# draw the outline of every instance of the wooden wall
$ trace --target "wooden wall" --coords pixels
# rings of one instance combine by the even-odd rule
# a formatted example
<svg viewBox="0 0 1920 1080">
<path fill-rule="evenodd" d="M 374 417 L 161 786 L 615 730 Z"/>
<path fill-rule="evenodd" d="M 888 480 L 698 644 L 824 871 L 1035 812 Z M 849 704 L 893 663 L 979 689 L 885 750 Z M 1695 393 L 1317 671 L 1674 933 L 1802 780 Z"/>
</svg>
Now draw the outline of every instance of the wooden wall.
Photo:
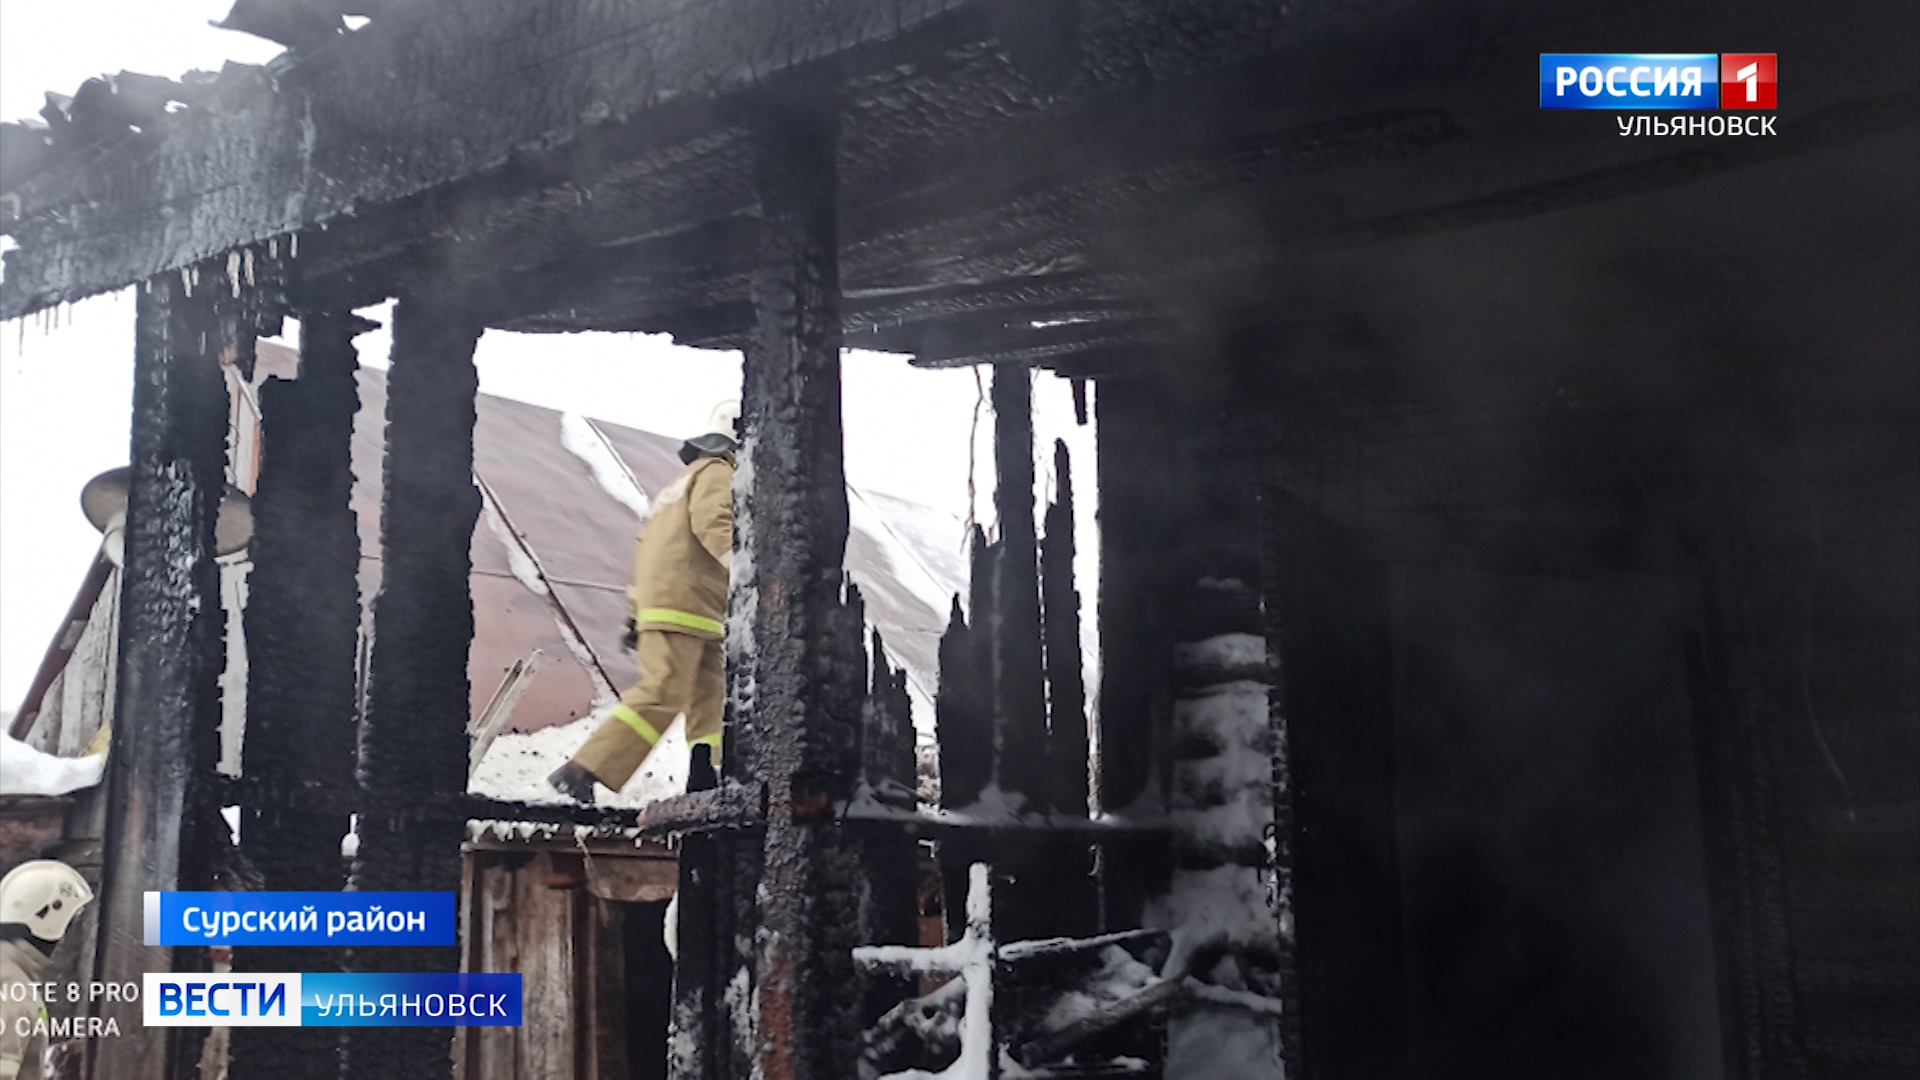
<svg viewBox="0 0 1920 1080">
<path fill-rule="evenodd" d="M 522 973 L 524 1001 L 523 1024 L 518 1028 L 463 1028 L 456 1037 L 456 1076 L 461 1080 L 618 1080 L 648 1076 L 645 1063 L 629 1061 L 628 971 L 670 979 L 671 967 L 660 963 L 628 965 L 624 926 L 633 903 L 657 903 L 671 895 L 677 872 L 672 858 L 516 848 L 509 850 L 480 849 L 468 852 L 462 899 L 463 970 Z"/>
</svg>

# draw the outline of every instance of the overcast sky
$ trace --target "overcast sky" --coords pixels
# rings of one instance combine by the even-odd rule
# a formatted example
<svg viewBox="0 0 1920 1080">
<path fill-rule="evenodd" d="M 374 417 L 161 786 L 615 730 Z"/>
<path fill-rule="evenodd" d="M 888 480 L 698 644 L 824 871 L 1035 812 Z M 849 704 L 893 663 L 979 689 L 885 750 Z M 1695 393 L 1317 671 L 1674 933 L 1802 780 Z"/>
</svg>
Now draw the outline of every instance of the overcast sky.
<svg viewBox="0 0 1920 1080">
<path fill-rule="evenodd" d="M 99 542 L 79 511 L 78 494 L 86 478 L 127 461 L 132 343 L 132 296 L 124 292 L 0 327 L 0 710 L 18 706 Z M 195 68 L 216 69 L 227 60 L 260 64 L 280 51 L 277 45 L 207 25 L 224 16 L 232 0 L 0 0 L 0 120 L 36 114 L 48 89 L 69 95 L 90 76 L 127 70 L 174 76 Z M 696 433 L 716 400 L 739 395 L 738 355 L 698 352 L 637 335 L 517 335 L 488 332 L 477 355 L 482 391 L 668 435 Z M 976 501 L 981 519 L 991 522 L 991 415 L 981 407 L 977 439 L 971 439 L 978 395 L 974 372 L 913 370 L 901 358 L 857 353 L 847 357 L 844 393 L 848 470 L 853 483 L 967 515 L 969 443 L 977 450 Z M 1074 428 L 1067 384 L 1043 373 L 1035 385 L 1041 487 L 1048 487 L 1053 437 L 1067 437 L 1088 493 L 1093 465 L 1091 429 Z M 1093 513 L 1081 511 L 1082 594 L 1092 598 Z M 364 361 L 384 365 L 389 341 L 383 330 L 359 338 Z"/>
</svg>

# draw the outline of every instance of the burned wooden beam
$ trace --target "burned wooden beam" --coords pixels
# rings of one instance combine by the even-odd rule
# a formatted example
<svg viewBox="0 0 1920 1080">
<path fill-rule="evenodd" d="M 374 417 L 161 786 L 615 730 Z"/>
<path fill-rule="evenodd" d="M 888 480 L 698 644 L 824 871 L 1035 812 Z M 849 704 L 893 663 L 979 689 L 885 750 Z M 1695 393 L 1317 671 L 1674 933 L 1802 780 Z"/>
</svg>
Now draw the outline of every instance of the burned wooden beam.
<svg viewBox="0 0 1920 1080">
<path fill-rule="evenodd" d="M 728 647 L 738 667 L 732 688 L 737 751 L 729 761 L 765 780 L 768 790 L 766 830 L 761 856 L 753 969 L 756 1034 L 755 1074 L 774 1080 L 825 1080 L 840 1077 L 856 1052 L 860 996 L 851 954 L 859 924 L 859 848 L 831 820 L 830 806 L 850 797 L 858 772 L 857 728 L 865 673 L 858 604 L 843 601 L 848 509 L 842 460 L 836 152 L 839 135 L 836 102 L 767 107 L 753 124 L 754 180 L 761 204 L 762 241 L 753 293 L 757 325 L 745 359 L 744 416 L 747 435 L 736 495 L 737 582 Z"/>
<path fill-rule="evenodd" d="M 1078 300 L 1031 305 L 956 317 L 874 325 L 858 321 L 862 302 L 897 294 L 892 290 L 883 290 L 878 297 L 865 298 L 850 290 L 843 314 L 846 347 L 910 353 L 1031 330 L 1038 325 L 1051 325 L 1139 319 L 1153 314 L 1146 304 L 1113 300 Z"/>
<path fill-rule="evenodd" d="M 237 804 L 260 811 L 282 811 L 308 815 L 342 815 L 405 816 L 417 820 L 446 822 L 497 821 L 631 831 L 654 840 L 678 834 L 757 827 L 761 822 L 765 793 L 761 784 L 731 782 L 718 789 L 660 799 L 638 809 L 558 803 L 519 803 L 456 792 L 425 796 L 402 790 L 373 790 L 359 786 L 333 787 L 307 783 L 284 785 L 242 779 L 221 784 L 228 804 Z"/>
<path fill-rule="evenodd" d="M 374 604 L 375 639 L 358 758 L 358 777 L 368 790 L 382 795 L 426 797 L 463 793 L 467 782 L 468 652 L 474 628 L 470 588 L 470 545 L 482 501 L 472 479 L 477 374 L 472 359 L 482 324 L 473 311 L 451 297 L 403 296 L 395 307 L 382 514 L 383 584 Z M 425 820 L 403 813 L 362 814 L 351 882 L 356 890 L 459 891 L 465 827 L 459 822 Z M 451 1069 L 451 1028 L 354 1028 L 344 1040 L 347 1073 L 372 1080 L 449 1076 Z M 457 946 L 408 946 L 356 952 L 349 961 L 356 971 L 457 971 Z"/>
<path fill-rule="evenodd" d="M 1054 325 L 1014 327 L 997 336 L 969 342 L 956 340 L 944 341 L 916 350 L 913 362 L 916 366 L 935 368 L 990 364 L 999 367 L 1029 367 L 1055 362 L 1074 356 L 1100 350 L 1124 347 L 1149 348 L 1170 343 L 1177 337 L 1171 325 L 1162 320 L 1123 319 L 1114 322 L 1095 320 Z"/>
<path fill-rule="evenodd" d="M 353 781 L 357 729 L 356 660 L 360 614 L 357 574 L 360 556 L 356 517 L 348 501 L 353 481 L 349 448 L 358 401 L 354 339 L 360 322 L 349 313 L 312 312 L 303 320 L 298 381 L 269 380 L 260 390 L 263 430 L 260 474 L 253 506 L 255 529 L 246 616 L 248 647 L 248 727 L 243 745 L 243 774 L 264 785 L 316 783 L 344 788 Z M 345 884 L 339 843 L 350 827 L 348 814 L 243 806 L 243 852 L 268 890 L 335 891 Z M 324 1080 L 338 1075 L 338 1032 L 324 1028 L 277 1029 L 241 1028 L 232 1037 L 229 1075 L 235 1080 Z M 339 971 L 342 959 L 336 950 L 261 946 L 235 950 L 235 971 Z"/>
<path fill-rule="evenodd" d="M 1165 1008 L 1187 992 L 1185 979 L 1174 977 L 1156 982 L 1142 990 L 1077 1020 L 1058 1031 L 1045 1034 L 1021 1045 L 1014 1052 L 1014 1058 L 1024 1065 L 1034 1067 L 1056 1060 L 1077 1046 L 1122 1024 L 1136 1021 L 1157 1009 Z"/>
<path fill-rule="evenodd" d="M 9 318 L 127 283 L 265 236 L 279 235 L 475 177 L 507 160 L 547 156 L 528 147 L 561 145 L 607 120 L 648 113 L 670 99 L 706 101 L 838 54 L 905 36 L 963 5 L 957 0 L 929 0 L 904 10 L 891 0 L 859 0 L 818 8 L 808 19 L 794 20 L 785 5 L 761 0 L 725 0 L 663 12 L 622 3 L 535 0 L 512 8 L 513 25 L 539 25 L 541 34 L 503 32 L 502 21 L 439 5 L 412 5 L 351 35 L 352 49 L 333 49 L 225 98 L 222 109 L 188 110 L 161 146 L 130 160 L 46 170 L 20 187 L 11 222 L 21 243 L 0 291 L 0 317 Z M 196 227 L 183 239 L 174 216 L 152 212 L 182 192 L 201 192 L 208 176 L 251 178 L 248 183 L 218 188 L 219 212 L 188 212 Z M 468 73 L 466 93 L 449 98 L 435 81 L 455 68 Z M 564 92 L 529 94 L 533 83 L 567 88 Z M 450 130 L 469 131 L 468 139 L 437 138 Z"/>
<path fill-rule="evenodd" d="M 220 353 L 240 337 L 240 327 L 220 300 L 228 291 L 210 266 L 150 279 L 137 293 L 131 461 L 121 593 L 117 677 L 107 782 L 108 809 L 95 981 L 137 984 L 145 971 L 205 969 L 205 955 L 144 945 L 143 893 L 211 888 L 211 845 L 225 838 L 212 778 L 217 752 L 224 623 L 212 534 L 225 483 L 227 397 Z M 135 1011 L 114 1016 L 123 1035 L 96 1043 L 96 1075 L 137 1080 L 187 1076 L 198 1053 L 203 1031 L 144 1027 Z"/>
</svg>

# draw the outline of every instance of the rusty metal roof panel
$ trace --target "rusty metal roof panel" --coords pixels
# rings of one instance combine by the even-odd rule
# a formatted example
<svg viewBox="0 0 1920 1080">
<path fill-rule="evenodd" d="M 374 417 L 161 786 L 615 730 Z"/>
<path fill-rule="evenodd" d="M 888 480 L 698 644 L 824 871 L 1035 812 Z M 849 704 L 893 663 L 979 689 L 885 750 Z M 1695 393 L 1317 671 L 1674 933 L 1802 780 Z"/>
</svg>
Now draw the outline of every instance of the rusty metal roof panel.
<svg viewBox="0 0 1920 1080">
<path fill-rule="evenodd" d="M 475 634 L 468 664 L 473 715 L 483 711 L 512 665 L 539 650 L 543 659 L 504 730 L 525 732 L 568 722 L 591 712 L 597 700 L 630 684 L 639 675 L 631 656 L 618 648 L 628 610 L 625 592 L 639 516 L 635 508 L 679 476 L 681 440 L 572 416 L 520 402 L 480 395 L 475 436 L 475 473 L 498 517 L 483 510 L 471 547 Z M 917 688 L 930 696 L 934 685 L 938 634 L 945 622 L 946 596 L 965 587 L 959 521 L 899 498 L 855 491 L 846 567 L 867 599 L 869 621 L 882 631 L 895 663 L 906 665 Z M 353 438 L 353 495 L 362 546 L 361 591 L 368 624 L 380 584 L 380 517 L 386 397 L 384 369 L 362 368 L 358 375 L 361 403 Z M 262 371 L 283 375 L 295 370 L 290 349 L 262 342 Z M 601 469 L 617 459 L 623 476 L 596 475 L 591 459 L 594 437 L 610 452 Z M 630 479 L 638 492 L 619 490 Z"/>
</svg>

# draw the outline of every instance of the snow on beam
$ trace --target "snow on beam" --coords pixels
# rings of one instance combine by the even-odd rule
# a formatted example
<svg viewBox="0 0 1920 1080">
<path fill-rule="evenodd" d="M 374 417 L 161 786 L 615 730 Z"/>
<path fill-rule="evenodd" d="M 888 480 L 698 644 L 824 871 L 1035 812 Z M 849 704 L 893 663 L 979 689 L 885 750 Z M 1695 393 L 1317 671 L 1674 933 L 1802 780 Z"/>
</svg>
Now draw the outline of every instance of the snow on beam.
<svg viewBox="0 0 1920 1080">
<path fill-rule="evenodd" d="M 423 797 L 463 793 L 467 782 L 468 652 L 474 628 L 470 586 L 470 544 L 482 502 L 472 480 L 477 373 L 472 358 L 482 324 L 472 311 L 444 296 L 403 296 L 394 309 L 382 531 L 383 584 L 374 602 L 374 640 L 358 767 L 361 782 L 372 792 Z M 403 814 L 362 814 L 351 885 L 358 890 L 458 891 L 464 823 L 416 818 Z M 353 1030 L 345 1039 L 348 1073 L 368 1080 L 404 1080 L 451 1075 L 451 1036 L 445 1028 L 371 1028 Z M 368 951 L 352 958 L 356 970 L 449 971 L 458 969 L 457 947 L 407 947 Z"/>
</svg>

